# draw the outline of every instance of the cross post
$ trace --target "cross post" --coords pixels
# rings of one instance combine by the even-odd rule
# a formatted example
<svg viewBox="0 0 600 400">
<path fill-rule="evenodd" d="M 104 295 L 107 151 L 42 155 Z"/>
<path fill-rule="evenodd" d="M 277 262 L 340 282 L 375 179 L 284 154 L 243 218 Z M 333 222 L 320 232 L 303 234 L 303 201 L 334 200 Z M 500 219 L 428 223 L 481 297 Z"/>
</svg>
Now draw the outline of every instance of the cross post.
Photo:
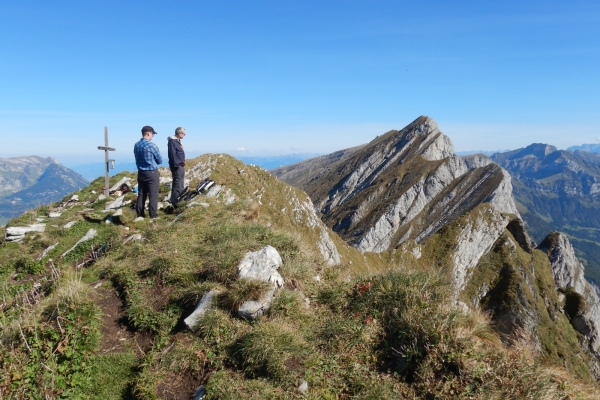
<svg viewBox="0 0 600 400">
<path fill-rule="evenodd" d="M 103 190 L 103 194 L 108 197 L 109 194 L 109 170 L 110 166 L 109 161 L 109 151 L 116 151 L 116 148 L 108 147 L 108 128 L 104 127 L 105 146 L 98 146 L 98 150 L 105 150 L 105 184 Z"/>
</svg>

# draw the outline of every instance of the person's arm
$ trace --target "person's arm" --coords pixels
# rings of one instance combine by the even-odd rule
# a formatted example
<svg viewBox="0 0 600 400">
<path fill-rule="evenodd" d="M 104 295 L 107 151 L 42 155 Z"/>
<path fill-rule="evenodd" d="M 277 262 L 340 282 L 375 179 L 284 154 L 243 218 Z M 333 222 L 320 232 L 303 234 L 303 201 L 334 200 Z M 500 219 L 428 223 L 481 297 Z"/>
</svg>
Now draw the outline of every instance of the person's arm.
<svg viewBox="0 0 600 400">
<path fill-rule="evenodd" d="M 180 143 L 178 143 L 177 156 L 178 161 L 180 166 L 185 166 L 185 154 L 183 149 Z"/>
<path fill-rule="evenodd" d="M 153 144 L 154 150 L 153 155 L 155 160 L 157 164 L 162 164 L 162 158 L 160 152 L 158 148 L 155 144 Z"/>
</svg>

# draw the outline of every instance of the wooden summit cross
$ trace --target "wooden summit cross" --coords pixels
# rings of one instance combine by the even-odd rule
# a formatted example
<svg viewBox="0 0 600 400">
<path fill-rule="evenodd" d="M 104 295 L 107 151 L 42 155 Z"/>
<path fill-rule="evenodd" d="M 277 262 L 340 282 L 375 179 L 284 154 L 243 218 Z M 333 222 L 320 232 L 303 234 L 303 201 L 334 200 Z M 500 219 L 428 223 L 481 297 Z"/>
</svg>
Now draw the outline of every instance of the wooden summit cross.
<svg viewBox="0 0 600 400">
<path fill-rule="evenodd" d="M 109 167 L 110 169 L 109 160 L 109 151 L 116 151 L 116 148 L 108 147 L 108 128 L 104 127 L 105 146 L 98 146 L 98 150 L 105 150 L 105 184 L 103 190 L 103 194 L 108 197 L 109 194 Z"/>
</svg>

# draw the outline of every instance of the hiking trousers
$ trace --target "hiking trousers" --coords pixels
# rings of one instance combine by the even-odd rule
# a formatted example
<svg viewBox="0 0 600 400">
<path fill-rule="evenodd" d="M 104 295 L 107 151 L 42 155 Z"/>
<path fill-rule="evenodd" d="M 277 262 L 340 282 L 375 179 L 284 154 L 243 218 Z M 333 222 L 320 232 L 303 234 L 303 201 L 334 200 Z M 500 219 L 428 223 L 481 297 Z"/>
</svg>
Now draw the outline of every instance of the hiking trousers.
<svg viewBox="0 0 600 400">
<path fill-rule="evenodd" d="M 185 171 L 183 166 L 170 167 L 172 175 L 172 188 L 170 201 L 174 208 L 176 207 L 178 202 L 178 197 L 182 194 L 184 187 L 184 183 Z"/>
<path fill-rule="evenodd" d="M 158 170 L 152 170 L 148 171 L 142 170 L 138 170 L 138 196 L 136 204 L 136 213 L 138 217 L 145 217 L 145 207 L 146 199 L 149 198 L 149 203 L 148 207 L 149 213 L 151 219 L 158 217 L 157 210 L 159 186 L 159 174 Z"/>
</svg>

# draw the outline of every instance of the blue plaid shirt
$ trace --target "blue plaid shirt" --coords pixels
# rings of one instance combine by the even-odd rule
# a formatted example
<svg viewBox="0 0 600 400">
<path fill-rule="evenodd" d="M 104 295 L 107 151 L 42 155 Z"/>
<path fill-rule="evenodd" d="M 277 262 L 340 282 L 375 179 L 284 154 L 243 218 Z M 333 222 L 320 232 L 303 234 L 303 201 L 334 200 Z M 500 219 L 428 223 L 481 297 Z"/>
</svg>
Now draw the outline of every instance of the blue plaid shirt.
<svg viewBox="0 0 600 400">
<path fill-rule="evenodd" d="M 134 148 L 134 152 L 136 163 L 138 170 L 154 170 L 158 169 L 158 164 L 162 164 L 162 158 L 159 150 L 157 146 L 149 140 L 143 138 L 135 144 Z"/>
</svg>

